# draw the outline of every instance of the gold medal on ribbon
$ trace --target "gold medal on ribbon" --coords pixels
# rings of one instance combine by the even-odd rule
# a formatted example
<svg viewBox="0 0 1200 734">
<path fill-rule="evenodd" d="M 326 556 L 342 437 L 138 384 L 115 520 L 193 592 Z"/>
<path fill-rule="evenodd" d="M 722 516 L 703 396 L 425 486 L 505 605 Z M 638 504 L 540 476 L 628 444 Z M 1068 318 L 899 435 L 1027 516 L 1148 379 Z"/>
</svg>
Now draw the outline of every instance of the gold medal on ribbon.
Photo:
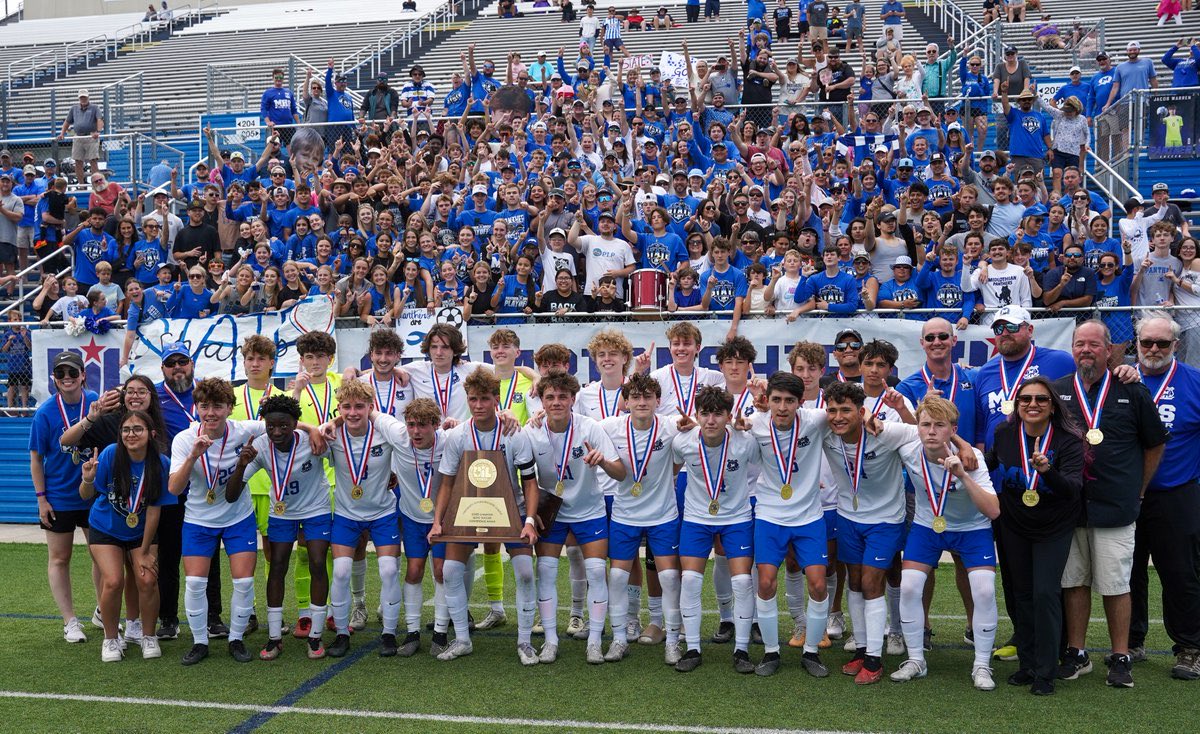
<svg viewBox="0 0 1200 734">
<path fill-rule="evenodd" d="M 1001 404 L 1000 409 L 1003 415 L 1010 415 L 1014 412 L 1015 408 L 1014 401 L 1012 400 L 1004 400 Z"/>
<path fill-rule="evenodd" d="M 136 528 L 139 522 L 139 515 L 131 513 L 126 516 L 126 523 L 129 528 Z"/>
<path fill-rule="evenodd" d="M 282 501 L 278 501 L 274 503 L 273 508 L 274 514 L 278 516 L 282 516 L 286 511 L 286 503 Z"/>
<path fill-rule="evenodd" d="M 788 500 L 792 497 L 793 491 L 792 487 L 790 483 L 786 483 L 782 485 L 780 494 L 783 500 Z"/>
<path fill-rule="evenodd" d="M 940 534 L 946 531 L 947 526 L 947 522 L 945 518 L 941 516 L 934 517 L 932 528 L 934 532 Z"/>
<path fill-rule="evenodd" d="M 1104 433 L 1098 428 L 1092 428 L 1087 431 L 1085 435 L 1086 442 L 1091 445 L 1098 445 L 1102 443 L 1104 439 Z"/>
<path fill-rule="evenodd" d="M 858 496 L 854 495 L 852 498 L 852 506 L 853 510 L 857 511 L 859 507 L 859 503 Z"/>
<path fill-rule="evenodd" d="M 708 506 L 708 510 L 709 514 L 714 516 L 718 514 L 720 510 L 719 501 L 715 499 L 710 502 Z"/>
<path fill-rule="evenodd" d="M 422 512 L 429 513 L 433 511 L 434 507 L 434 502 L 429 498 L 423 498 L 420 502 L 420 508 Z"/>
<path fill-rule="evenodd" d="M 357 500 L 361 499 L 364 493 L 361 485 L 354 485 L 351 491 L 350 495 L 352 499 Z"/>
<path fill-rule="evenodd" d="M 1040 502 L 1040 496 L 1036 491 L 1031 489 L 1032 490 L 1026 490 L 1022 495 L 1022 501 L 1025 506 L 1030 507 L 1034 507 Z"/>
<path fill-rule="evenodd" d="M 70 452 L 71 460 L 74 465 L 79 465 L 81 462 L 81 454 L 79 450 L 73 447 Z"/>
<path fill-rule="evenodd" d="M 633 483 L 631 489 L 630 494 L 634 497 L 639 497 L 642 491 L 642 483 L 639 481 Z"/>
<path fill-rule="evenodd" d="M 214 490 L 210 489 L 206 494 L 205 500 L 207 504 L 211 505 L 215 503 L 216 499 L 216 494 Z"/>
<path fill-rule="evenodd" d="M 560 497 L 564 495 L 565 485 L 562 480 L 558 480 L 555 485 L 555 494 Z"/>
</svg>

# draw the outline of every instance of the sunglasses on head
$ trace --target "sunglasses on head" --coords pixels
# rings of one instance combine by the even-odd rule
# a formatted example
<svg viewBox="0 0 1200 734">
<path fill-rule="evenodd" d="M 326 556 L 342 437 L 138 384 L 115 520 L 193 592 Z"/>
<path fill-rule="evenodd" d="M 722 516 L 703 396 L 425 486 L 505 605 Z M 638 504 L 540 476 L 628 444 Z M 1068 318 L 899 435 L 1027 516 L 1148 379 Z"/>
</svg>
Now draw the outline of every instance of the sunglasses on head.
<svg viewBox="0 0 1200 734">
<path fill-rule="evenodd" d="M 927 343 L 932 343 L 936 341 L 946 341 L 950 340 L 951 336 L 950 334 L 942 332 L 943 333 L 933 333 L 924 335 L 923 340 Z"/>
<path fill-rule="evenodd" d="M 1139 340 L 1139 345 L 1144 349 L 1149 349 L 1153 347 L 1156 347 L 1161 350 L 1166 350 L 1176 341 L 1172 339 L 1152 339 L 1144 338 Z"/>
<path fill-rule="evenodd" d="M 862 342 L 858 341 L 853 341 L 849 342 L 843 342 L 835 345 L 834 350 L 839 352 L 846 351 L 857 350 L 862 347 Z"/>
<path fill-rule="evenodd" d="M 80 377 L 80 372 L 77 368 L 70 366 L 61 366 L 53 369 L 53 376 L 58 379 L 71 379 Z"/>
<path fill-rule="evenodd" d="M 1010 334 L 1015 334 L 1019 332 L 1023 325 L 1005 322 L 993 324 L 992 329 L 994 335 L 998 336 L 1006 332 Z"/>
<path fill-rule="evenodd" d="M 1051 399 L 1049 395 L 1041 394 L 1026 394 L 1017 396 L 1016 401 L 1022 405 L 1028 405 L 1033 404 L 1044 405 L 1049 404 Z"/>
</svg>

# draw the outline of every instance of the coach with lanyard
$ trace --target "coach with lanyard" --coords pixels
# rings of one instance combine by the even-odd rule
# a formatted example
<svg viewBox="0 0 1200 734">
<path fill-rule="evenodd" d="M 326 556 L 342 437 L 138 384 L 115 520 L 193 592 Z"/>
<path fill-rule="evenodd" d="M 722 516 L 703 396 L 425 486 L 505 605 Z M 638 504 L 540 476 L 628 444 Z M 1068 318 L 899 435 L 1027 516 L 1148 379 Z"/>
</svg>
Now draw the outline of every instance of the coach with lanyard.
<svg viewBox="0 0 1200 734">
<path fill-rule="evenodd" d="M 959 367 L 954 360 L 954 349 L 958 341 L 956 332 L 950 321 L 935 316 L 922 325 L 920 345 L 926 356 L 926 361 L 919 370 L 903 380 L 895 388 L 915 406 L 928 394 L 934 394 L 951 401 L 959 411 L 957 434 L 972 445 L 978 443 L 975 422 L 976 396 L 969 372 Z"/>
<path fill-rule="evenodd" d="M 1181 329 L 1168 312 L 1151 312 L 1137 324 L 1138 370 L 1156 405 L 1159 417 L 1170 432 L 1163 458 L 1144 493 L 1136 526 L 1131 581 L 1132 610 L 1129 641 L 1132 662 L 1146 660 L 1145 641 L 1149 625 L 1147 564 L 1151 556 L 1162 586 L 1163 627 L 1172 641 L 1176 662 L 1170 675 L 1181 680 L 1200 680 L 1200 487 L 1197 482 L 1200 477 L 1200 403 L 1200 371 L 1175 359 Z"/>
</svg>

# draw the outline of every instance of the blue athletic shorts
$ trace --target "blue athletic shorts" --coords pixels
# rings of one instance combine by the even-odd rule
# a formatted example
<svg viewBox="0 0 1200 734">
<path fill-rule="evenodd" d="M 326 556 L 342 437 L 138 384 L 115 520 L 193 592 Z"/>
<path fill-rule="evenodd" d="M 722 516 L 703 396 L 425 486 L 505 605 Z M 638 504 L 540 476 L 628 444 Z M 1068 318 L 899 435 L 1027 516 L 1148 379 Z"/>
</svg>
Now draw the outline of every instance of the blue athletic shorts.
<svg viewBox="0 0 1200 734">
<path fill-rule="evenodd" d="M 935 569 L 944 550 L 960 555 L 965 568 L 992 567 L 996 566 L 996 553 L 991 528 L 960 532 L 948 531 L 939 534 L 929 528 L 913 523 L 903 553 L 904 560 L 931 566 Z"/>
<path fill-rule="evenodd" d="M 298 532 L 302 526 L 306 540 L 330 541 L 333 520 L 331 513 L 326 512 L 301 520 L 288 520 L 272 516 L 268 517 L 268 525 L 267 536 L 269 541 L 287 543 L 295 542 L 299 536 Z"/>
<path fill-rule="evenodd" d="M 425 558 L 432 552 L 435 558 L 440 557 L 444 558 L 444 543 L 431 544 L 427 536 L 433 524 L 423 523 L 410 518 L 400 512 L 400 517 L 403 545 L 403 552 L 406 557 L 413 558 Z"/>
<path fill-rule="evenodd" d="M 227 555 L 245 552 L 258 552 L 258 536 L 255 516 L 252 514 L 230 526 L 221 528 L 211 528 L 184 521 L 181 542 L 182 556 L 199 556 L 211 559 L 222 541 Z"/>
<path fill-rule="evenodd" d="M 372 521 L 352 520 L 336 513 L 333 515 L 332 544 L 352 547 L 356 547 L 361 536 L 364 531 L 369 532 L 370 538 L 377 548 L 383 546 L 400 545 L 400 539 L 399 514 L 394 512 Z"/>
<path fill-rule="evenodd" d="M 556 521 L 548 532 L 540 538 L 540 542 L 560 545 L 565 544 L 568 532 L 572 532 L 580 546 L 600 540 L 607 540 L 609 531 L 607 518 L 602 517 L 580 522 L 570 522 Z"/>
<path fill-rule="evenodd" d="M 753 553 L 753 529 L 754 521 L 750 520 L 726 525 L 708 525 L 684 520 L 681 524 L 679 550 L 679 556 L 706 558 L 711 554 L 715 536 L 720 536 L 727 558 L 751 557 Z"/>
<path fill-rule="evenodd" d="M 655 556 L 673 556 L 679 553 L 680 518 L 671 521 L 653 526 L 633 526 L 610 520 L 609 527 L 609 557 L 614 560 L 631 560 L 636 558 L 643 536 L 647 539 L 650 552 Z"/>
<path fill-rule="evenodd" d="M 826 532 L 826 537 L 827 541 L 837 541 L 837 525 L 838 517 L 836 509 L 828 509 L 823 512 Z"/>
<path fill-rule="evenodd" d="M 755 563 L 778 566 L 782 563 L 789 549 L 793 550 L 794 556 L 803 569 L 813 565 L 828 566 L 825 523 L 824 518 L 810 523 L 796 527 L 783 526 L 760 519 L 756 520 L 754 526 L 754 549 Z"/>
<path fill-rule="evenodd" d="M 613 504 L 615 499 L 615 495 L 605 495 L 604 499 L 606 508 L 606 518 L 611 520 Z"/>
<path fill-rule="evenodd" d="M 848 564 L 859 564 L 884 569 L 889 568 L 895 555 L 900 549 L 900 542 L 904 523 L 888 523 L 868 524 L 858 523 L 840 515 L 837 520 L 838 536 L 838 559 Z"/>
</svg>

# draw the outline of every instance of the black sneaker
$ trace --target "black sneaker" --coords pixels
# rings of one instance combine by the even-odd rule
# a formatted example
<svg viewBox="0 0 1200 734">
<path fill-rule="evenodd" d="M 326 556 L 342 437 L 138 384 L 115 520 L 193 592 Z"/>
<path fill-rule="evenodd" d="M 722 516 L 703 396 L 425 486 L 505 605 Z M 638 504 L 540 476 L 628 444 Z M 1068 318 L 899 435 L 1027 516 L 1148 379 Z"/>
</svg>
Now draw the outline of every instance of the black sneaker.
<svg viewBox="0 0 1200 734">
<path fill-rule="evenodd" d="M 702 661 L 700 650 L 691 649 L 686 651 L 679 661 L 674 667 L 677 672 L 691 672 L 701 665 Z"/>
<path fill-rule="evenodd" d="M 345 656 L 348 651 L 350 642 L 349 635 L 338 634 L 332 644 L 326 648 L 326 654 L 331 657 L 340 658 Z"/>
<path fill-rule="evenodd" d="M 1134 684 L 1131 671 L 1132 661 L 1128 654 L 1117 654 L 1113 653 L 1104 660 L 1109 669 L 1105 684 L 1112 687 L 1127 688 L 1133 688 Z"/>
<path fill-rule="evenodd" d="M 380 657 L 389 657 L 396 656 L 398 652 L 398 644 L 396 635 L 385 633 L 380 636 L 380 647 L 378 653 Z"/>
<path fill-rule="evenodd" d="M 1034 681 L 1035 677 L 1032 671 L 1026 669 L 1022 669 L 1013 673 L 1008 677 L 1007 681 L 1008 685 L 1019 686 L 1031 685 Z"/>
<path fill-rule="evenodd" d="M 228 644 L 228 649 L 231 656 L 236 662 L 243 663 L 248 663 L 253 659 L 243 641 L 239 640 L 231 640 Z"/>
<path fill-rule="evenodd" d="M 431 631 L 431 633 L 434 629 L 434 621 L 430 620 L 425 626 L 426 631 Z"/>
<path fill-rule="evenodd" d="M 818 678 L 824 678 L 829 676 L 829 670 L 821 661 L 818 653 L 813 653 L 805 652 L 802 656 L 801 662 L 806 671 L 811 675 Z"/>
<path fill-rule="evenodd" d="M 209 646 L 206 644 L 194 644 L 190 650 L 184 655 L 181 661 L 182 665 L 187 666 L 195 665 L 209 656 Z"/>
<path fill-rule="evenodd" d="M 753 623 L 752 625 L 750 639 L 751 644 L 759 645 L 763 644 L 762 634 L 758 623 Z"/>
<path fill-rule="evenodd" d="M 223 639 L 228 637 L 229 633 L 229 627 L 218 617 L 210 617 L 208 621 L 208 634 L 211 639 Z"/>
<path fill-rule="evenodd" d="M 259 628 L 259 623 L 256 614 L 251 614 L 248 619 L 246 628 L 243 634 L 248 635 L 258 630 Z M 282 631 L 286 634 L 287 630 Z"/>
<path fill-rule="evenodd" d="M 734 638 L 735 628 L 733 621 L 723 621 L 719 623 L 718 630 L 714 633 L 710 639 L 711 643 L 722 644 L 729 643 Z"/>
<path fill-rule="evenodd" d="M 399 650 L 399 655 L 403 657 L 411 657 L 419 651 L 420 647 L 420 632 L 409 632 L 406 637 L 403 644 Z"/>
<path fill-rule="evenodd" d="M 1068 647 L 1058 668 L 1056 678 L 1064 680 L 1074 680 L 1093 671 L 1093 667 L 1087 652 L 1075 648 Z"/>
<path fill-rule="evenodd" d="M 177 622 L 160 622 L 156 636 L 160 641 L 165 640 L 173 640 L 178 638 L 179 628 Z"/>
<path fill-rule="evenodd" d="M 781 659 L 778 652 L 767 652 L 763 657 L 759 663 L 755 668 L 754 672 L 760 676 L 770 676 L 775 674 L 779 670 L 781 663 Z"/>
<path fill-rule="evenodd" d="M 1041 679 L 1035 679 L 1031 685 L 1030 690 L 1030 694 L 1037 696 L 1047 696 L 1054 695 L 1055 691 L 1055 684 L 1053 680 Z"/>
<path fill-rule="evenodd" d="M 742 674 L 747 674 L 755 672 L 755 666 L 750 659 L 747 651 L 743 650 L 735 650 L 733 654 L 733 666 L 735 671 Z"/>
</svg>

